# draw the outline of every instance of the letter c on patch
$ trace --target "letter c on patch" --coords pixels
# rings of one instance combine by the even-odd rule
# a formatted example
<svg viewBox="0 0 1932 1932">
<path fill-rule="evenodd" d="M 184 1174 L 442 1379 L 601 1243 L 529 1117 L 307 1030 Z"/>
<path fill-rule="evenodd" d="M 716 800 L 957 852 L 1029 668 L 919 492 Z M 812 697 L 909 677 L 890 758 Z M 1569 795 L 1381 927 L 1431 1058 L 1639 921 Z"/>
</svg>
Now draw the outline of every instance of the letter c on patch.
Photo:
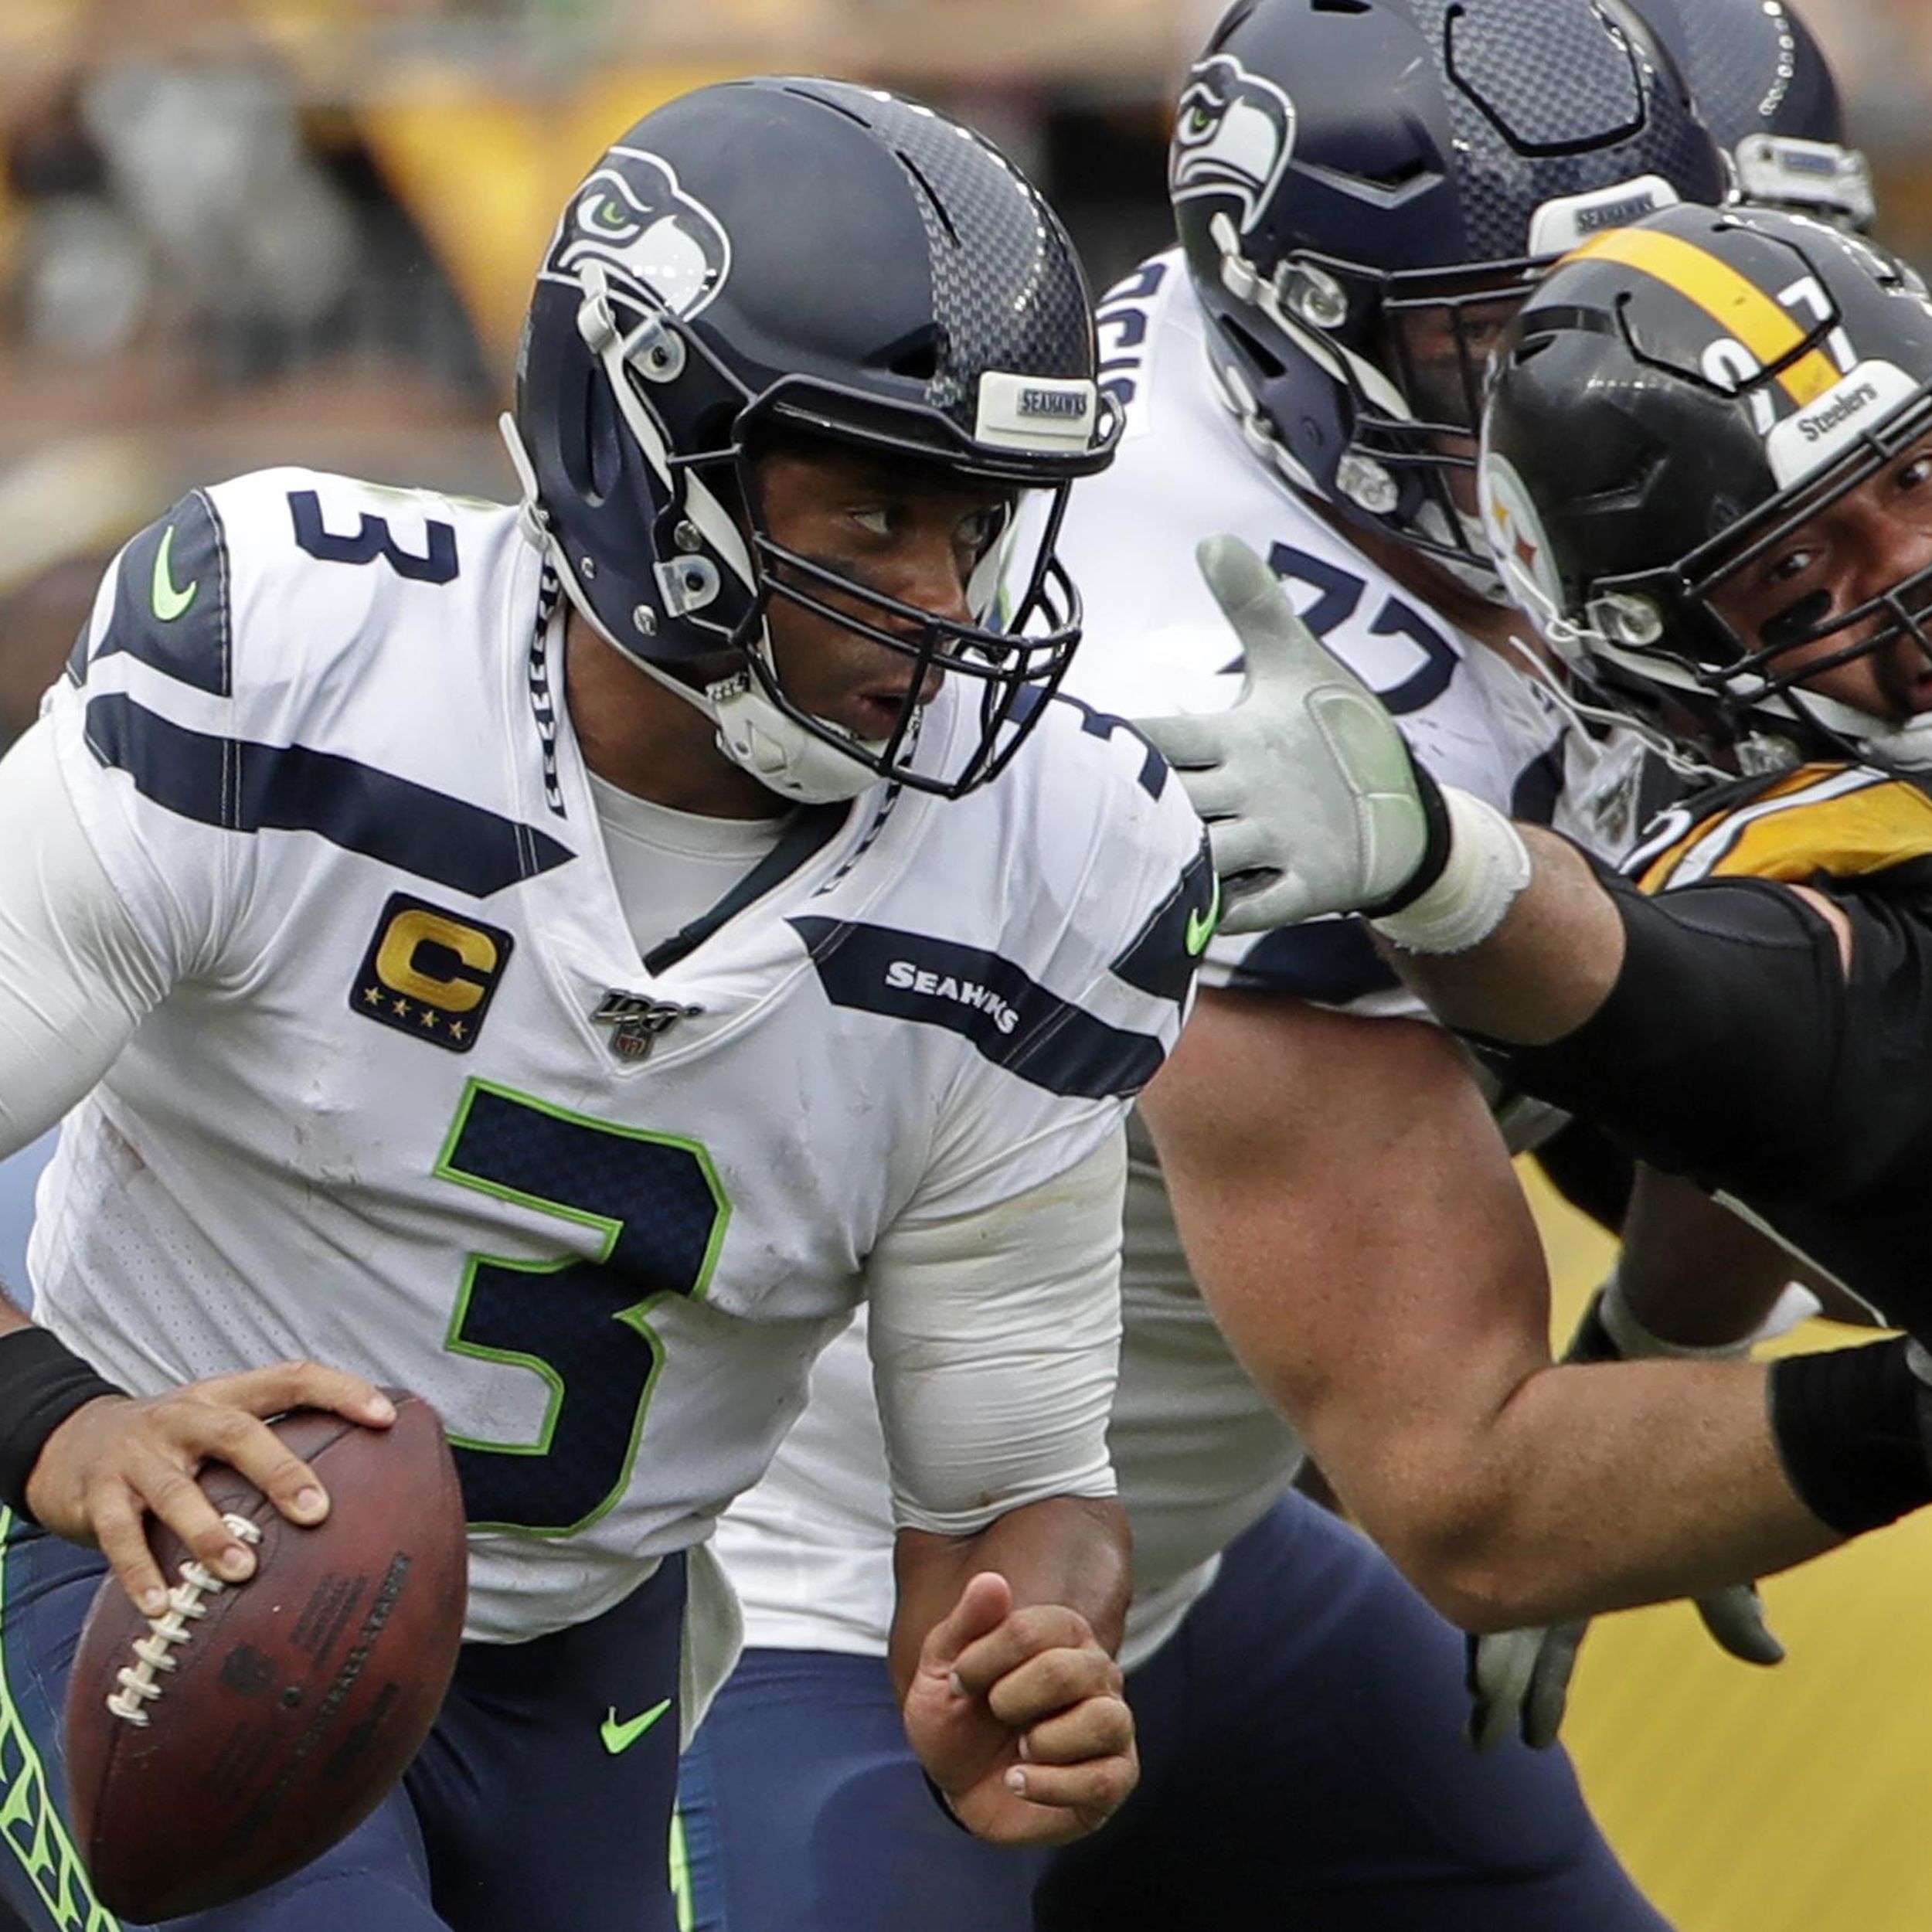
<svg viewBox="0 0 1932 1932">
<path fill-rule="evenodd" d="M 495 971 L 502 957 L 497 943 L 482 932 L 420 907 L 400 911 L 386 928 L 377 954 L 376 968 L 383 982 L 398 992 L 434 1005 L 446 1012 L 461 1013 L 474 1010 L 485 996 L 488 975 Z M 462 965 L 485 977 L 474 980 L 464 973 L 441 976 L 423 970 L 419 957 L 424 947 L 433 944 L 452 954 Z"/>
</svg>

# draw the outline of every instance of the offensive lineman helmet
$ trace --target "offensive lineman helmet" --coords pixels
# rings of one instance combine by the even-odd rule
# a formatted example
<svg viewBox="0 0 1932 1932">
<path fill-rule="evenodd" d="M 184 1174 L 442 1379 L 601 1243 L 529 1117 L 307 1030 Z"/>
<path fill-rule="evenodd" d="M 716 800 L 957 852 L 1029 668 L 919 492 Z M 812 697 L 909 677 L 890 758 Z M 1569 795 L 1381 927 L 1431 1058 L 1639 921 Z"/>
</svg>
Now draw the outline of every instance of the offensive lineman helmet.
<svg viewBox="0 0 1932 1932">
<path fill-rule="evenodd" d="M 953 797 L 1003 769 L 1063 673 L 1079 636 L 1079 600 L 1053 549 L 1067 485 L 1107 462 L 1117 426 L 1098 390 L 1087 289 L 1064 230 L 1032 185 L 984 139 L 921 106 L 839 81 L 766 77 L 708 87 L 662 107 L 619 138 L 570 199 L 540 270 L 519 355 L 514 419 L 505 426 L 530 519 L 578 610 L 621 652 L 715 719 L 724 753 L 785 797 L 820 801 L 853 796 L 883 776 Z M 762 519 L 753 468 L 762 438 L 806 435 L 935 466 L 949 478 L 1048 493 L 1043 518 L 1007 517 L 969 587 L 970 623 L 914 611 L 776 543 Z M 772 650 L 765 614 L 783 599 L 914 660 L 903 709 L 886 737 L 863 743 L 793 701 Z M 935 667 L 975 696 L 979 737 L 955 770 L 916 769 L 922 687 Z M 1022 524 L 1038 535 L 1029 568 L 1009 556 Z M 1018 594 L 995 614 L 1002 580 Z"/>
<path fill-rule="evenodd" d="M 1236 0 L 1195 65 L 1179 104 L 1168 186 L 1193 282 L 1209 321 L 1209 352 L 1223 390 L 1257 447 L 1295 486 L 1445 562 L 1487 595 L 1498 594 L 1468 481 L 1487 349 L 1541 264 L 1588 233 L 1679 199 L 1717 202 L 1726 192 L 1723 162 L 1665 56 L 1620 0 Z"/>
<path fill-rule="evenodd" d="M 1862 152 L 1848 145 L 1839 94 L 1831 69 L 1811 31 L 1784 0 L 1634 0 L 1640 12 L 1675 61 L 1704 119 L 1736 166 L 1741 198 L 1750 204 L 1813 213 L 1857 232 L 1869 230 L 1876 214 L 1869 163 Z"/>
<path fill-rule="evenodd" d="M 1846 753 L 1903 764 L 1927 764 L 1922 692 L 1932 678 L 1932 568 L 1913 570 L 1850 608 L 1839 607 L 1804 526 L 1883 472 L 1896 484 L 1884 508 L 1932 546 L 1932 306 L 1918 277 L 1868 243 L 1814 219 L 1772 210 L 1678 208 L 1590 240 L 1556 267 L 1523 309 L 1498 361 L 1485 420 L 1481 473 L 1485 517 L 1505 582 L 1560 652 L 1623 708 L 1682 733 L 1700 750 L 1732 747 L 1747 770 Z M 1894 715 L 1879 716 L 1807 686 L 1818 673 L 1865 657 Z"/>
</svg>

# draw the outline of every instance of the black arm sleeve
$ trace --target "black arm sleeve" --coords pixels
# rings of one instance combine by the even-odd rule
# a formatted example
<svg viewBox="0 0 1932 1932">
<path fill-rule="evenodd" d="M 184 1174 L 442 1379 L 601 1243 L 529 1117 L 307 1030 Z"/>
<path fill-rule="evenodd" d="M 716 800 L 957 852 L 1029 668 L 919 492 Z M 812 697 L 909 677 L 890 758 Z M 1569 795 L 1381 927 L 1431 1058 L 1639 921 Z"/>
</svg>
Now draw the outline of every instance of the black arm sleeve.
<svg viewBox="0 0 1932 1932">
<path fill-rule="evenodd" d="M 1651 898 L 1618 875 L 1598 869 L 1624 921 L 1628 951 L 1618 981 L 1600 1011 L 1566 1039 L 1542 1048 L 1515 1048 L 1475 1038 L 1471 1043 L 1515 1084 L 1604 1125 L 1640 1158 L 1743 1198 L 1825 1202 L 1865 1189 L 1932 1139 L 1932 921 L 1918 906 L 1854 893 L 1834 893 L 1854 925 L 1853 972 L 1842 973 L 1836 933 L 1804 899 L 1782 886 L 1755 879 L 1713 880 Z"/>
</svg>

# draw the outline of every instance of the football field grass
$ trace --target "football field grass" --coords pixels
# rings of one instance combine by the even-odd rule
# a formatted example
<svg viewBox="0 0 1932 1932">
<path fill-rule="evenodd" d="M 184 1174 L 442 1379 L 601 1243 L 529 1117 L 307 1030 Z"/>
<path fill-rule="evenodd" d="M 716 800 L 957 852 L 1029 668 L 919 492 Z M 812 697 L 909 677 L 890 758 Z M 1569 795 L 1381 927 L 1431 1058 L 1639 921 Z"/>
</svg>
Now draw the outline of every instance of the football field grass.
<svg viewBox="0 0 1932 1932">
<path fill-rule="evenodd" d="M 1596 1815 L 1634 1876 L 1681 1932 L 1926 1932 L 1932 1925 L 1932 1512 L 1923 1512 L 1764 1584 L 1769 1620 L 1788 1654 L 1769 1671 L 1740 1664 L 1716 1649 L 1688 1604 L 1667 1605 L 1597 1620 L 1582 1651 L 1565 1733 Z M 1526 1176 L 1551 1256 L 1558 1337 L 1566 1338 L 1583 1298 L 1608 1267 L 1611 1244 L 1532 1174 Z M 1791 1339 L 1806 1349 L 1869 1338 L 1857 1332 L 1814 1322 Z"/>
</svg>

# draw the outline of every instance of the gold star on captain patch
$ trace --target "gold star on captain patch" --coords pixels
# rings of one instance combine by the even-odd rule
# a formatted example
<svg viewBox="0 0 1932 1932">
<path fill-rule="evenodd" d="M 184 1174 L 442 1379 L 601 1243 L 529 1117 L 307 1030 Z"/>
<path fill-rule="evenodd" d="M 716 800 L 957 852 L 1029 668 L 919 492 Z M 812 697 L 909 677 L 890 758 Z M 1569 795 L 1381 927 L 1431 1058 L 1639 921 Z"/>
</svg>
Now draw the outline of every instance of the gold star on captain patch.
<svg viewBox="0 0 1932 1932">
<path fill-rule="evenodd" d="M 351 1012 L 444 1052 L 468 1053 L 477 1040 L 498 980 L 515 946 L 515 935 L 402 893 L 393 893 L 385 905 L 359 968 L 348 983 L 345 1001 Z"/>
</svg>

